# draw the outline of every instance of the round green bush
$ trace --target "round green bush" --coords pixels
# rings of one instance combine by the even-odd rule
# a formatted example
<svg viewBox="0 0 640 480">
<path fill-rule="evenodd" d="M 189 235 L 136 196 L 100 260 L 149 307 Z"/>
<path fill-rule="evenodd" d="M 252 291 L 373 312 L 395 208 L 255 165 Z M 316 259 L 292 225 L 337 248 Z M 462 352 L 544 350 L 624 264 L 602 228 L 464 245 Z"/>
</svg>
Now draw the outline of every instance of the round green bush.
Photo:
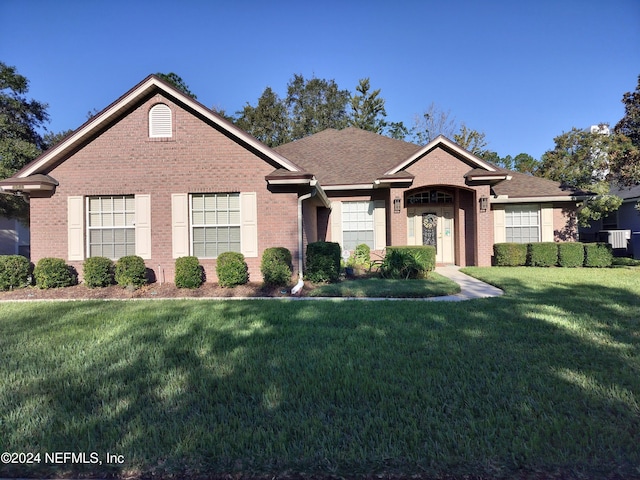
<svg viewBox="0 0 640 480">
<path fill-rule="evenodd" d="M 194 256 L 178 257 L 175 262 L 175 283 L 178 288 L 188 288 L 192 289 L 200 287 L 204 281 L 204 269 L 200 264 L 198 258 Z"/>
<path fill-rule="evenodd" d="M 36 286 L 43 289 L 63 287 L 71 286 L 76 283 L 77 278 L 73 273 L 72 269 L 67 265 L 63 259 L 46 257 L 39 260 L 34 269 L 34 274 Z"/>
<path fill-rule="evenodd" d="M 216 264 L 216 270 L 219 285 L 225 287 L 233 287 L 239 285 L 246 284 L 249 279 L 248 268 L 243 254 L 236 252 L 224 252 L 218 256 Z"/>
<path fill-rule="evenodd" d="M 4 255 L 0 257 L 0 290 L 11 290 L 18 287 L 22 287 L 27 285 L 31 267 L 29 260 L 26 257 L 18 255 Z"/>
<path fill-rule="evenodd" d="M 265 285 L 284 286 L 291 284 L 292 268 L 292 253 L 286 248 L 280 247 L 267 248 L 263 253 L 261 264 L 261 271 Z"/>
<path fill-rule="evenodd" d="M 139 287 L 144 285 L 147 283 L 146 272 L 146 266 L 143 259 L 138 256 L 132 255 L 122 257 L 116 262 L 115 271 L 115 280 L 117 284 L 123 287 Z"/>
<path fill-rule="evenodd" d="M 113 284 L 114 268 L 113 263 L 109 258 L 103 257 L 91 257 L 86 259 L 83 265 L 83 279 L 88 288 L 105 287 Z"/>
</svg>

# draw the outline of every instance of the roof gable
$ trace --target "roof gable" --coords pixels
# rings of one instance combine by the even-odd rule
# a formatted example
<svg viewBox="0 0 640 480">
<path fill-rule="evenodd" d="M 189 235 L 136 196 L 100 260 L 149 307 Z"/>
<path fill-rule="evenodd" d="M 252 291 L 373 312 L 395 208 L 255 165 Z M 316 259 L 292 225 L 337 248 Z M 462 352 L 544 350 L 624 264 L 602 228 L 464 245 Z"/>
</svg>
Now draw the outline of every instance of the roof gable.
<svg viewBox="0 0 640 480">
<path fill-rule="evenodd" d="M 406 159 L 394 166 L 384 173 L 384 175 L 393 175 L 405 169 L 423 157 L 431 151 L 437 148 L 443 148 L 462 160 L 469 164 L 472 168 L 485 170 L 489 172 L 497 172 L 498 168 L 474 155 L 440 134 L 439 136 L 424 146 L 420 148 Z"/>
<path fill-rule="evenodd" d="M 187 108 L 201 116 L 229 135 L 274 163 L 277 167 L 293 172 L 302 172 L 303 169 L 265 145 L 224 118 L 190 97 L 181 92 L 155 75 L 150 75 L 124 95 L 89 120 L 52 148 L 45 152 L 21 169 L 14 177 L 22 178 L 41 173 L 46 173 L 47 169 L 62 161 L 79 146 L 86 142 L 107 126 L 116 121 L 131 108 L 151 95 L 159 92 L 176 100 Z"/>
</svg>

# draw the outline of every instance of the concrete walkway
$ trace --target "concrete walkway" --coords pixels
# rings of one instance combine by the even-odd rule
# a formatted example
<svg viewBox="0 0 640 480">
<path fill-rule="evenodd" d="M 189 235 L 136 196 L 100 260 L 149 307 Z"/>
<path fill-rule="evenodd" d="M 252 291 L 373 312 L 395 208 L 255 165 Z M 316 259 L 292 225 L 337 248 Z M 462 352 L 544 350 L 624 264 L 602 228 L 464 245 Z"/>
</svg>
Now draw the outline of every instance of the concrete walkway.
<svg viewBox="0 0 640 480">
<path fill-rule="evenodd" d="M 504 293 L 501 289 L 469 276 L 459 271 L 460 267 L 456 266 L 445 266 L 441 267 L 436 267 L 435 272 L 452 280 L 460 285 L 461 289 L 461 293 L 454 295 L 428 298 L 424 300 L 437 301 L 459 301 L 466 300 L 499 296 Z"/>
</svg>

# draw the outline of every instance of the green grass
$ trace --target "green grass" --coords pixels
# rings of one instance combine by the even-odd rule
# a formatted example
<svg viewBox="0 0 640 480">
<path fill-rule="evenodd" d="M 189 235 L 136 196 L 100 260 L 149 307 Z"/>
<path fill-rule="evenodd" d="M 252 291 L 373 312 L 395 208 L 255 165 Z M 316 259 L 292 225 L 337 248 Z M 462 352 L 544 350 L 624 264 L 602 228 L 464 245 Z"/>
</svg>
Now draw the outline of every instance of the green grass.
<svg viewBox="0 0 640 480">
<path fill-rule="evenodd" d="M 402 280 L 384 279 L 376 277 L 349 280 L 318 286 L 311 291 L 308 295 L 319 297 L 359 297 L 382 298 L 417 298 L 450 295 L 460 293 L 460 286 L 444 276 L 431 272 L 426 280 Z"/>
<path fill-rule="evenodd" d="M 124 465 L 42 464 L 25 466 L 0 464 L 0 476 L 46 476 L 123 475 L 154 477 L 219 475 L 224 473 L 273 474 L 298 472 L 347 476 L 368 473 L 484 478 L 559 475 L 554 478 L 630 478 L 640 476 L 640 272 L 636 269 L 593 269 L 475 268 L 468 271 L 506 290 L 502 297 L 461 302 L 213 301 L 45 302 L 0 304 L 0 452 L 108 452 L 124 455 Z"/>
</svg>

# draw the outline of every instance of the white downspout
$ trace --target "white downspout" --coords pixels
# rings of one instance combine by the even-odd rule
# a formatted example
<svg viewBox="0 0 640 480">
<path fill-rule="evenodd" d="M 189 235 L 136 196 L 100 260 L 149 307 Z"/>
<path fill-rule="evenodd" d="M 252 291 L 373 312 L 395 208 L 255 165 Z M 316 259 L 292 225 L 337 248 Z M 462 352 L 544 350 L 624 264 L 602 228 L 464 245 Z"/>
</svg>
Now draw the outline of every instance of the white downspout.
<svg viewBox="0 0 640 480">
<path fill-rule="evenodd" d="M 316 194 L 315 188 L 313 191 L 307 194 L 303 195 L 298 198 L 298 245 L 299 249 L 298 254 L 299 278 L 298 285 L 295 286 L 293 290 L 297 290 L 296 289 L 303 281 L 303 250 L 304 246 L 303 219 L 303 213 L 302 202 L 310 198 Z"/>
</svg>

